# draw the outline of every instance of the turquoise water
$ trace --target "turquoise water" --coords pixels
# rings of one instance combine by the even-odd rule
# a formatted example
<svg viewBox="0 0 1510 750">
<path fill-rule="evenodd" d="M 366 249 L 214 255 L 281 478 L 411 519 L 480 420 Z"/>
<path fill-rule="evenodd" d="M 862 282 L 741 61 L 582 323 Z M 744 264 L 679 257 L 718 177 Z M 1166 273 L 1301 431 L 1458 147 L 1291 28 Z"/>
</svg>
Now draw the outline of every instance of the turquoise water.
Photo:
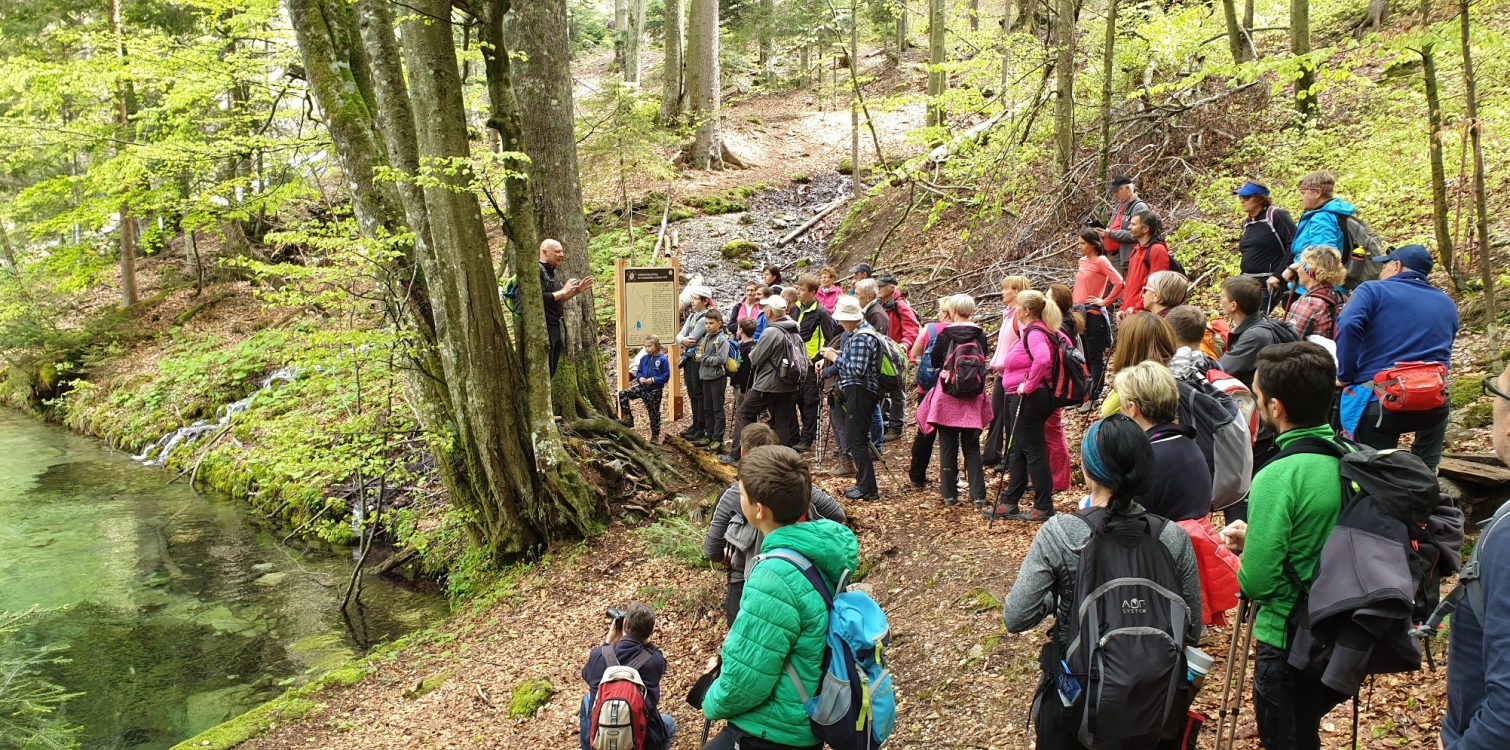
<svg viewBox="0 0 1510 750">
<path fill-rule="evenodd" d="M 36 606 L 47 610 L 21 634 L 31 644 L 67 644 L 70 663 L 48 668 L 47 678 L 71 691 L 85 693 L 64 705 L 61 716 L 82 727 L 84 748 L 163 749 L 280 694 L 287 679 L 335 666 L 376 644 L 437 622 L 447 614 L 444 597 L 367 576 L 361 608 L 344 618 L 339 606 L 353 560 L 325 549 L 302 550 L 279 546 L 279 534 L 252 522 L 238 503 L 189 491 L 183 482 L 167 485 L 170 473 L 142 467 L 94 441 L 0 408 L 0 591 L 0 610 L 20 611 Z"/>
</svg>

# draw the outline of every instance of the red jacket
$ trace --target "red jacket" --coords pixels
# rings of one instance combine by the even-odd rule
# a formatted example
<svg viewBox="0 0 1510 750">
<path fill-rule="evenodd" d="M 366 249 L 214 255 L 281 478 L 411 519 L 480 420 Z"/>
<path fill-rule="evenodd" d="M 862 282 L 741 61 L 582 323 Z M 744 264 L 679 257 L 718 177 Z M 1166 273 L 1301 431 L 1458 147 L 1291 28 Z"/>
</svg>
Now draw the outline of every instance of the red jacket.
<svg viewBox="0 0 1510 750">
<path fill-rule="evenodd" d="M 888 336 L 901 345 L 904 352 L 909 352 L 919 333 L 920 327 L 920 320 L 910 305 L 899 292 L 894 294 L 890 302 L 883 302 L 882 307 L 886 310 L 889 321 Z"/>
<path fill-rule="evenodd" d="M 1227 624 L 1225 613 L 1238 604 L 1239 585 L 1237 574 L 1241 560 L 1224 546 L 1208 517 L 1176 522 L 1190 536 L 1197 561 L 1201 587 L 1202 621 L 1206 626 L 1222 626 Z"/>
<path fill-rule="evenodd" d="M 1144 310 L 1142 295 L 1149 276 L 1160 271 L 1169 270 L 1170 266 L 1169 250 L 1163 242 L 1154 242 L 1151 246 L 1135 245 L 1129 259 L 1122 298 L 1122 310 L 1129 313 Z"/>
</svg>

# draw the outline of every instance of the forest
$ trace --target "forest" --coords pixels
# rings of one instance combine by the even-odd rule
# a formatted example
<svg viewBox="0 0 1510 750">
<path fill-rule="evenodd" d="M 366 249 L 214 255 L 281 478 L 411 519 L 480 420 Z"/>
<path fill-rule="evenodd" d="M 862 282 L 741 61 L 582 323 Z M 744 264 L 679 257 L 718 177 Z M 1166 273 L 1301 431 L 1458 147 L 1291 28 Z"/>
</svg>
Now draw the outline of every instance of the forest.
<svg viewBox="0 0 1510 750">
<path fill-rule="evenodd" d="M 617 420 L 621 332 L 615 330 L 613 267 L 678 264 L 683 282 L 707 284 L 724 310 L 767 264 L 789 276 L 864 262 L 896 274 L 923 322 L 938 320 L 939 298 L 970 293 L 994 341 L 1002 276 L 1073 284 L 1076 235 L 1113 214 L 1110 180 L 1126 174 L 1162 219 L 1168 246 L 1193 281 L 1190 302 L 1212 311 L 1223 279 L 1240 271 L 1238 186 L 1257 181 L 1298 217 L 1301 176 L 1324 169 L 1386 247 L 1423 244 L 1437 261 L 1431 280 L 1459 306 L 1449 452 L 1487 452 L 1490 403 L 1477 382 L 1505 369 L 1510 195 L 1510 3 L 1497 0 L 541 0 L 7 0 L 0 16 L 0 404 L 98 440 L 180 484 L 230 499 L 274 537 L 345 556 L 351 573 L 332 584 L 342 611 L 380 576 L 441 592 L 452 614 L 380 648 L 258 688 L 269 702 L 214 729 L 165 734 L 142 747 L 575 747 L 580 656 L 601 632 L 603 608 L 639 599 L 656 606 L 680 731 L 673 747 L 695 747 L 700 716 L 679 700 L 722 641 L 724 575 L 700 549 L 713 504 L 734 473 L 682 440 L 657 441 Z M 1026 747 L 1040 633 L 1006 633 L 1000 608 L 1033 535 L 922 506 L 927 493 L 898 482 L 906 448 L 886 446 L 882 503 L 847 503 L 865 577 L 891 619 L 900 719 L 888 747 Z M 48 676 L 62 651 L 17 636 L 42 614 L 0 604 L 0 661 L 23 679 L 0 685 L 0 747 L 126 747 L 68 718 L 77 690 Z M 1372 683 L 1359 747 L 1433 747 L 1445 699 L 1442 669 Z M 535 251 L 548 238 L 564 246 L 560 277 L 595 282 L 564 304 L 564 354 L 555 373 Z M 1482 518 L 1505 498 L 1503 485 L 1464 484 Z M 1347 746 L 1341 708 L 1324 730 L 1328 748 Z M 1091 422 L 1065 417 L 1072 446 Z M 1260 746 L 1249 719 L 1238 746 Z M 1085 495 L 1080 472 L 1061 502 Z"/>
</svg>

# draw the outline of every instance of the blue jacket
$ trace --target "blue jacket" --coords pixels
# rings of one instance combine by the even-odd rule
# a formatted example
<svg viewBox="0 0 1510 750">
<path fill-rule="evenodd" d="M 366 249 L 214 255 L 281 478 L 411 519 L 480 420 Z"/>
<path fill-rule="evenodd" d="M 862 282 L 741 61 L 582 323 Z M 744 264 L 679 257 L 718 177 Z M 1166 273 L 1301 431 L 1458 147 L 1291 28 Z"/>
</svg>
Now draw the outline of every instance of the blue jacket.
<svg viewBox="0 0 1510 750">
<path fill-rule="evenodd" d="M 1340 314 L 1337 327 L 1338 379 L 1347 385 L 1371 381 L 1375 374 L 1400 362 L 1417 361 L 1450 363 L 1452 348 L 1459 327 L 1458 308 L 1449 296 L 1429 283 L 1422 273 L 1406 270 L 1386 280 L 1369 281 L 1359 285 Z"/>
<path fill-rule="evenodd" d="M 1447 712 L 1441 723 L 1441 739 L 1446 750 L 1487 750 L 1504 747 L 1510 731 L 1510 648 L 1505 644 L 1510 643 L 1510 535 L 1498 532 L 1489 535 L 1484 547 L 1477 552 L 1486 613 L 1475 612 L 1469 597 L 1463 598 L 1451 619 L 1451 652 L 1447 672 Z"/>
<path fill-rule="evenodd" d="M 1352 216 L 1356 210 L 1354 206 L 1342 200 L 1334 198 L 1321 207 L 1304 211 L 1298 222 L 1296 233 L 1291 245 L 1294 262 L 1298 262 L 1301 254 L 1307 248 L 1318 245 L 1325 245 L 1337 248 L 1341 253 L 1344 249 L 1343 231 L 1339 224 L 1338 214 Z"/>
<path fill-rule="evenodd" d="M 670 372 L 669 361 L 664 351 L 653 356 L 647 355 L 641 358 L 637 366 L 631 374 L 637 379 L 648 376 L 654 380 L 647 388 L 653 390 L 662 389 L 669 380 Z"/>
<path fill-rule="evenodd" d="M 645 699 L 647 716 L 646 739 L 645 747 L 649 750 L 663 750 L 670 746 L 670 738 L 665 735 L 666 725 L 659 720 L 660 714 L 658 708 L 661 691 L 660 685 L 667 667 L 666 659 L 654 645 L 629 634 L 625 635 L 613 645 L 613 654 L 620 665 L 628 665 L 647 649 L 653 654 L 645 665 L 638 670 L 645 687 Z M 598 687 L 608 666 L 599 650 L 594 648 L 580 674 L 588 687 L 589 705 L 596 703 Z"/>
</svg>

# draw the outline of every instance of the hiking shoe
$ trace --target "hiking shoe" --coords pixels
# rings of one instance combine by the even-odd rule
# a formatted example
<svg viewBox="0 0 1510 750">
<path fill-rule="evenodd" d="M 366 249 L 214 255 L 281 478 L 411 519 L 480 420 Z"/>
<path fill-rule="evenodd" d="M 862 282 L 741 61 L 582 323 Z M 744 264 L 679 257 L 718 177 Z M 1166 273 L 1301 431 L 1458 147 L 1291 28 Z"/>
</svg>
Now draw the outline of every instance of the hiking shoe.
<svg viewBox="0 0 1510 750">
<path fill-rule="evenodd" d="M 942 500 L 944 507 L 948 508 L 956 505 L 958 501 L 958 497 L 943 497 Z"/>
<path fill-rule="evenodd" d="M 661 437 L 659 433 L 652 433 L 650 440 L 650 444 L 661 444 Z"/>
<path fill-rule="evenodd" d="M 793 447 L 793 449 L 799 452 L 806 452 L 812 448 L 813 443 L 809 441 L 798 441 Z"/>
<path fill-rule="evenodd" d="M 706 450 L 713 453 L 717 453 L 721 452 L 723 445 L 722 441 L 713 441 L 702 447 Z"/>
<path fill-rule="evenodd" d="M 928 486 L 926 480 L 922 481 L 915 479 L 909 478 L 909 484 L 912 489 L 922 489 Z"/>
<path fill-rule="evenodd" d="M 883 434 L 882 443 L 892 442 L 901 439 L 902 435 L 901 431 L 888 431 Z"/>
<path fill-rule="evenodd" d="M 706 435 L 700 435 L 690 441 L 692 445 L 699 447 L 705 447 L 712 443 L 712 439 Z"/>
<path fill-rule="evenodd" d="M 695 437 L 700 432 L 695 428 L 689 428 L 678 433 L 679 438 L 690 440 Z"/>
<path fill-rule="evenodd" d="M 1089 400 L 1077 407 L 1077 412 L 1082 415 L 1092 413 L 1093 405 Z"/>
<path fill-rule="evenodd" d="M 1034 508 L 1027 511 L 1014 514 L 1010 519 L 1033 523 L 1043 523 L 1053 515 L 1053 511 L 1047 512 Z"/>
<path fill-rule="evenodd" d="M 985 506 L 986 502 L 984 498 L 974 499 L 973 498 L 972 502 L 975 508 L 978 510 L 982 509 Z"/>
<path fill-rule="evenodd" d="M 1019 515 L 1018 510 L 1015 506 L 1009 506 L 1004 503 L 995 505 L 994 509 L 981 508 L 981 515 L 988 519 L 1009 519 L 1014 518 Z"/>
<path fill-rule="evenodd" d="M 853 460 L 846 456 L 840 458 L 839 463 L 833 468 L 820 472 L 819 475 L 828 477 L 839 478 L 846 478 L 855 476 L 857 472 Z"/>
<path fill-rule="evenodd" d="M 879 500 L 879 495 L 866 495 L 856 486 L 852 486 L 844 491 L 844 497 L 851 500 L 857 500 L 871 502 Z"/>
<path fill-rule="evenodd" d="M 739 459 L 736 458 L 729 454 L 720 454 L 717 459 L 720 464 L 734 466 L 738 465 Z"/>
</svg>

